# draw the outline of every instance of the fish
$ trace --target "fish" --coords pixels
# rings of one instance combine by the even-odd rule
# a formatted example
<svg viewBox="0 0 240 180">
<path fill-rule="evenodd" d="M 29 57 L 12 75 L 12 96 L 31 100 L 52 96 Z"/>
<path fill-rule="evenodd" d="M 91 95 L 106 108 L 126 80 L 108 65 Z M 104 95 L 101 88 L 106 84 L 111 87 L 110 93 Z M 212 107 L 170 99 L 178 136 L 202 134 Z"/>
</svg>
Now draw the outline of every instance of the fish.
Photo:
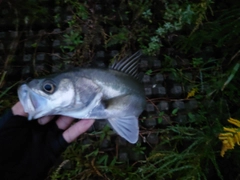
<svg viewBox="0 0 240 180">
<path fill-rule="evenodd" d="M 146 104 L 146 100 L 143 85 L 139 79 L 138 67 L 141 55 L 142 55 L 141 51 L 138 51 L 131 56 L 127 56 L 120 60 L 115 62 L 107 68 L 91 67 L 77 67 L 73 69 L 56 74 L 52 74 L 42 78 L 37 78 L 23 83 L 19 86 L 17 91 L 19 99 L 24 108 L 24 110 L 28 115 L 28 120 L 36 119 L 50 115 L 62 115 L 72 117 L 78 119 L 106 119 L 116 133 L 128 141 L 133 144 L 137 142 L 139 137 L 139 123 L 138 119 L 145 108 Z"/>
</svg>

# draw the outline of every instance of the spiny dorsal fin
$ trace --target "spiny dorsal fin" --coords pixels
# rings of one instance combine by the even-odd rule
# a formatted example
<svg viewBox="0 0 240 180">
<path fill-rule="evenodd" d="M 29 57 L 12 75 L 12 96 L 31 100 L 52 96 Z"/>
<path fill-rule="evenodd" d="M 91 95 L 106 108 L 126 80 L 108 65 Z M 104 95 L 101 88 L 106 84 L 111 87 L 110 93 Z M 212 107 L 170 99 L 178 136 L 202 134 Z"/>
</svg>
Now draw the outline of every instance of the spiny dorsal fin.
<svg viewBox="0 0 240 180">
<path fill-rule="evenodd" d="M 137 52 L 130 56 L 128 56 L 124 58 L 117 62 L 113 63 L 110 67 L 112 69 L 128 74 L 137 79 L 139 78 L 138 75 L 138 67 L 141 54 L 142 55 L 141 51 L 137 51 Z"/>
</svg>

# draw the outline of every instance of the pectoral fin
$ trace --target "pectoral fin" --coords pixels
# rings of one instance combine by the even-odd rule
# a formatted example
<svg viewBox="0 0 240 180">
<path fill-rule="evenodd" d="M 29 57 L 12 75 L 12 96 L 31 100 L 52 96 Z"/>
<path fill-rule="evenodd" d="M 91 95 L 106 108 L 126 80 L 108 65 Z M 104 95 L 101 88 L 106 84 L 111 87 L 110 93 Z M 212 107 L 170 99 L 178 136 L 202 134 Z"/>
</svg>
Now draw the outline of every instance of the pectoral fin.
<svg viewBox="0 0 240 180">
<path fill-rule="evenodd" d="M 135 144 L 138 140 L 139 133 L 138 120 L 135 116 L 128 116 L 126 117 L 114 118 L 108 119 L 110 124 L 111 124 L 112 128 L 122 137 L 131 143 Z"/>
</svg>

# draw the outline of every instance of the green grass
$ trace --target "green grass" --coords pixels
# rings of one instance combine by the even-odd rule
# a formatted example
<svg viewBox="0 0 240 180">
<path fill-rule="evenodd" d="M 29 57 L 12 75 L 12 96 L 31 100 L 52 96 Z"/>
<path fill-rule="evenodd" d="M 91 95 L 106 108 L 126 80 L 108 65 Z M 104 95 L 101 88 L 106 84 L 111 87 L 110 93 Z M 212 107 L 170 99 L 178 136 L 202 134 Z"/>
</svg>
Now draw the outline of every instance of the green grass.
<svg viewBox="0 0 240 180">
<path fill-rule="evenodd" d="M 227 152 L 224 158 L 220 157 L 221 143 L 218 139 L 218 134 L 222 132 L 229 116 L 240 120 L 239 101 L 239 50 L 240 46 L 239 41 L 240 24 L 238 20 L 240 9 L 239 1 L 232 1 L 229 6 L 223 2 L 205 0 L 200 2 L 178 1 L 122 1 L 108 4 L 110 8 L 105 11 L 93 11 L 93 4 L 80 1 L 69 0 L 55 2 L 60 6 L 72 5 L 73 18 L 66 23 L 60 22 L 61 12 L 56 13 L 53 20 L 59 28 L 68 26 L 69 30 L 60 35 L 63 43 L 61 49 L 63 54 L 73 52 L 73 58 L 61 57 L 64 63 L 68 61 L 75 65 L 81 65 L 90 62 L 96 50 L 101 49 L 105 51 L 119 50 L 121 58 L 130 50 L 135 51 L 141 48 L 145 54 L 159 58 L 163 66 L 159 69 L 148 68 L 144 73 L 152 77 L 157 73 L 162 73 L 165 77 L 174 76 L 174 81 L 184 87 L 185 96 L 177 99 L 166 97 L 147 100 L 156 103 L 163 99 L 170 101 L 181 100 L 187 104 L 192 98 L 198 101 L 198 107 L 194 109 L 186 108 L 183 112 L 178 109 L 171 109 L 167 112 L 157 112 L 158 125 L 152 129 L 141 128 L 140 135 L 146 137 L 151 133 L 157 134 L 158 144 L 152 144 L 142 141 L 135 145 L 123 145 L 111 135 L 111 131 L 107 128 L 100 132 L 87 133 L 74 143 L 64 152 L 61 163 L 52 169 L 48 178 L 52 180 L 61 179 L 201 179 L 237 179 L 238 173 L 235 169 L 240 169 L 239 147 Z M 1 70 L 0 83 L 0 112 L 9 107 L 13 101 L 17 100 L 16 94 L 11 89 L 15 84 L 9 85 L 6 81 L 6 72 Z M 40 4 L 34 5 L 28 0 L 27 5 L 37 11 L 28 12 L 29 23 L 35 23 L 47 10 Z M 19 13 L 11 18 L 25 19 L 23 13 L 26 9 L 18 4 L 11 6 Z M 173 120 L 180 115 L 185 115 L 188 120 L 182 123 Z M 167 125 L 162 124 L 164 115 L 168 115 L 172 122 Z M 194 88 L 198 90 L 187 99 L 188 94 Z M 14 62 L 8 61 L 5 67 L 14 66 Z M 186 59 L 190 62 L 186 65 L 179 65 Z M 52 39 L 50 35 L 44 38 Z M 178 66 L 172 66 L 176 61 Z M 103 146 L 107 140 L 108 146 Z M 190 73 L 191 77 L 185 74 Z"/>
</svg>

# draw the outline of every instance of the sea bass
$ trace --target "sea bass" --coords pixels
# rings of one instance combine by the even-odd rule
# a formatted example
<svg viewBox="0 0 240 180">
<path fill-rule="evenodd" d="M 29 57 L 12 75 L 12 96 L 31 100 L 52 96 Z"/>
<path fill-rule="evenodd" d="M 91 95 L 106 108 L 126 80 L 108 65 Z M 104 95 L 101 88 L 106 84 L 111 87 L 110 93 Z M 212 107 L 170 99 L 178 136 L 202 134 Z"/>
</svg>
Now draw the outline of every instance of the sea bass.
<svg viewBox="0 0 240 180">
<path fill-rule="evenodd" d="M 29 120 L 38 118 L 49 115 L 64 115 L 79 119 L 107 119 L 114 130 L 122 137 L 131 143 L 136 143 L 138 139 L 139 133 L 138 118 L 144 109 L 145 107 L 145 98 L 144 89 L 141 83 L 137 80 L 139 59 L 142 53 L 138 51 L 130 57 L 126 57 L 110 66 L 109 68 L 78 68 L 58 74 L 54 74 L 43 78 L 34 79 L 19 86 L 18 91 L 18 96 L 24 107 L 24 110 L 28 115 Z"/>
</svg>

